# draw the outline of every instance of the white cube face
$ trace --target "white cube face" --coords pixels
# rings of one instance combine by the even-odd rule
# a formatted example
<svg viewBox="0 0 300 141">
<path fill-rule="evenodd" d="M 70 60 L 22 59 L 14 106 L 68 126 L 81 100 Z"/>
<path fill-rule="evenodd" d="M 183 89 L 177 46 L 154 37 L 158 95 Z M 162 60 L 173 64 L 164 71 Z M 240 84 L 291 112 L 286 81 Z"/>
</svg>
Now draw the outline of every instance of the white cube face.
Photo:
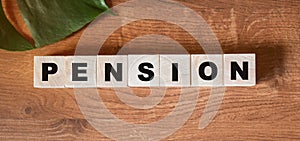
<svg viewBox="0 0 300 141">
<path fill-rule="evenodd" d="M 189 87 L 190 85 L 190 55 L 160 55 L 160 86 L 163 87 Z"/>
<path fill-rule="evenodd" d="M 65 71 L 64 67 L 65 63 L 65 59 L 64 57 L 48 56 L 50 57 L 45 56 L 45 57 L 36 56 L 35 58 L 34 56 L 34 87 L 37 88 L 64 88 L 65 86 Z"/>
<path fill-rule="evenodd" d="M 159 74 L 160 66 L 159 59 L 159 55 L 128 55 L 128 85 L 131 87 L 158 87 L 160 82 L 159 79 Z"/>
<path fill-rule="evenodd" d="M 225 54 L 224 57 L 224 76 L 225 86 L 255 86 L 256 84 L 256 61 L 255 54 Z"/>
<path fill-rule="evenodd" d="M 65 67 L 66 71 L 66 87 L 69 88 L 95 88 L 97 87 L 96 82 L 96 70 L 97 56 L 75 56 L 71 57 L 66 57 L 66 63 Z"/>
<path fill-rule="evenodd" d="M 192 85 L 193 87 L 204 86 L 222 86 L 224 85 L 223 80 L 223 55 L 207 55 L 203 54 L 205 55 L 192 55 L 191 58 L 191 67 L 192 71 L 191 73 L 192 81 Z"/>
<path fill-rule="evenodd" d="M 97 86 L 102 88 L 113 87 L 128 87 L 127 74 L 127 56 L 98 56 L 97 61 Z"/>
</svg>

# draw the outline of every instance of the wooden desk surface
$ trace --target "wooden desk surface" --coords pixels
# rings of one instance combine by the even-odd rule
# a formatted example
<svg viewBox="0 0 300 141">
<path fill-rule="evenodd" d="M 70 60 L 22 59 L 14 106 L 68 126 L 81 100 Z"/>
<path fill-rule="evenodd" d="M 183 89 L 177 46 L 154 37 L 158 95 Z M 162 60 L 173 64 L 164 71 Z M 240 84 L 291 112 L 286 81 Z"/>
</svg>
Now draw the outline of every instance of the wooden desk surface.
<svg viewBox="0 0 300 141">
<path fill-rule="evenodd" d="M 184 127 L 165 140 L 280 140 L 300 140 L 300 37 L 300 0 L 255 0 L 239 0 L 235 1 L 227 0 L 180 0 L 180 2 L 198 12 L 209 24 L 219 39 L 225 53 L 257 53 L 257 87 L 228 87 L 221 108 L 213 122 L 206 128 L 202 130 L 197 129 L 199 120 L 209 96 L 209 88 L 201 88 L 202 92 L 195 111 Z M 33 89 L 33 57 L 48 55 L 72 55 L 80 36 L 84 30 L 82 30 L 62 41 L 37 50 L 22 52 L 11 52 L 0 50 L 0 140 L 110 140 L 103 135 L 97 132 L 84 118 L 76 103 L 73 89 Z M 113 91 L 108 89 L 101 89 L 101 95 L 109 109 L 118 117 L 123 120 L 134 123 L 149 123 L 162 118 L 174 108 L 179 96 L 178 89 L 169 88 L 166 96 L 160 104 L 153 109 L 147 110 L 136 110 L 125 105 L 115 96 Z M 142 34 L 157 32 L 163 27 L 177 33 L 168 34 L 179 41 L 192 53 L 199 53 L 203 51 L 194 49 L 197 45 L 192 39 L 179 40 L 187 34 L 177 27 L 157 21 L 145 21 L 130 24 L 116 31 L 105 44 L 106 48 L 101 54 L 113 54 L 126 42 Z M 27 28 L 22 19 L 15 0 L 3 0 L 4 7 L 10 21 L 27 39 L 32 40 Z M 140 96 L 148 95 L 149 89 L 134 89 Z M 112 5 L 116 5 L 127 0 L 112 0 Z M 149 26 L 154 24 L 158 25 L 149 30 Z M 167 31 L 160 31 L 168 35 Z"/>
</svg>

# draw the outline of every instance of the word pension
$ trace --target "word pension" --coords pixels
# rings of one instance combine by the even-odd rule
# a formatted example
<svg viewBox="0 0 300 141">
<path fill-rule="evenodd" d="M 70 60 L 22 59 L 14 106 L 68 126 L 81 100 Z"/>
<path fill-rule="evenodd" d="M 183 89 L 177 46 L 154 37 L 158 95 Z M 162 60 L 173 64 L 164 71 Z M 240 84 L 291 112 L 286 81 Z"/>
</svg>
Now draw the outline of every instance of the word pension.
<svg viewBox="0 0 300 141">
<path fill-rule="evenodd" d="M 222 55 L 214 54 L 209 55 L 205 54 L 196 54 L 192 55 L 132 55 L 92 56 L 36 56 L 34 59 L 34 88 L 102 88 L 125 87 L 180 87 L 229 86 L 254 86 L 256 83 L 256 63 L 255 54 L 226 54 Z"/>
</svg>

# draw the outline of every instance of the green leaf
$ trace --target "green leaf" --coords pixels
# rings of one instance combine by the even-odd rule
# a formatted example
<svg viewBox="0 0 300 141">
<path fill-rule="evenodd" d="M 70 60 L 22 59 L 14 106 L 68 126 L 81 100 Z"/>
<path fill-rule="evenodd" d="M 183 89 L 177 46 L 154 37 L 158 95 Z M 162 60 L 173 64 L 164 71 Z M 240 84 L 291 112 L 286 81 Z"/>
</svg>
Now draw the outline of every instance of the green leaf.
<svg viewBox="0 0 300 141">
<path fill-rule="evenodd" d="M 13 27 L 7 19 L 4 13 L 3 9 L 2 4 L 1 5 L 2 0 L 0 0 L 0 48 L 3 49 L 11 51 L 22 51 L 34 49 L 34 47 Z"/>
<path fill-rule="evenodd" d="M 36 47 L 41 47 L 61 40 L 65 38 L 74 32 L 77 31 L 90 22 L 97 16 L 102 12 L 108 10 L 108 6 L 106 5 L 104 0 L 17 0 L 20 9 L 23 17 L 32 34 Z"/>
</svg>

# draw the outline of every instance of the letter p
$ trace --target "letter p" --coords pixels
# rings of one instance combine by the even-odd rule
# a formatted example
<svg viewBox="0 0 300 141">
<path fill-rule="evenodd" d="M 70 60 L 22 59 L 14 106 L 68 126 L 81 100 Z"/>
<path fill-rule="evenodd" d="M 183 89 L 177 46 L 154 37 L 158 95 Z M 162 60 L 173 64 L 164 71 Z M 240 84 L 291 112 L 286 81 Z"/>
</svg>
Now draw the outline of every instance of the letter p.
<svg viewBox="0 0 300 141">
<path fill-rule="evenodd" d="M 58 68 L 57 64 L 53 63 L 42 63 L 42 81 L 48 81 L 48 77 L 50 74 L 54 74 L 57 73 L 58 69 Z"/>
</svg>

